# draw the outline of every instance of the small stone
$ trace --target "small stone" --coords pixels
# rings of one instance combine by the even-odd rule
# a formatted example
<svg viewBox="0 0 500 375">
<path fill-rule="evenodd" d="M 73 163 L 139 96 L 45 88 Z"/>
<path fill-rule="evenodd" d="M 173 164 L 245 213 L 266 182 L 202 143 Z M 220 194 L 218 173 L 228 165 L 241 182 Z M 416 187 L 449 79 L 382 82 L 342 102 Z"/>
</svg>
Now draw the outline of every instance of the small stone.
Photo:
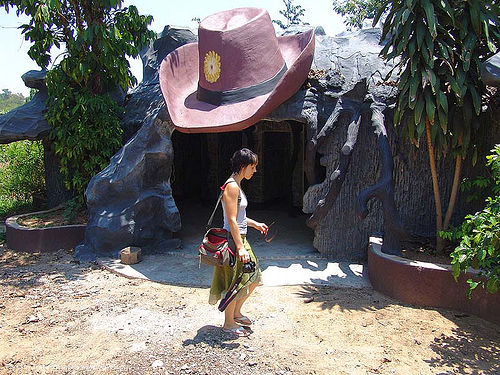
<svg viewBox="0 0 500 375">
<path fill-rule="evenodd" d="M 245 353 L 241 353 L 240 357 L 238 358 L 242 361 L 244 361 L 246 358 L 247 357 Z"/>
<path fill-rule="evenodd" d="M 146 349 L 146 343 L 144 342 L 140 342 L 132 344 L 129 350 L 131 353 L 138 352 L 142 351 Z"/>
<path fill-rule="evenodd" d="M 43 320 L 43 316 L 39 313 L 36 315 L 32 315 L 27 318 L 26 323 L 33 323 L 38 322 L 42 320 Z"/>
<path fill-rule="evenodd" d="M 159 360 L 155 360 L 152 365 L 153 368 L 156 368 L 163 367 L 164 364 L 163 361 Z"/>
<path fill-rule="evenodd" d="M 137 247 L 130 247 L 130 246 L 121 250 L 120 253 L 121 263 L 124 264 L 129 265 L 138 263 L 141 259 L 141 248 Z"/>
<path fill-rule="evenodd" d="M 250 361 L 246 364 L 251 367 L 258 365 L 257 364 L 257 362 L 253 361 Z"/>
</svg>

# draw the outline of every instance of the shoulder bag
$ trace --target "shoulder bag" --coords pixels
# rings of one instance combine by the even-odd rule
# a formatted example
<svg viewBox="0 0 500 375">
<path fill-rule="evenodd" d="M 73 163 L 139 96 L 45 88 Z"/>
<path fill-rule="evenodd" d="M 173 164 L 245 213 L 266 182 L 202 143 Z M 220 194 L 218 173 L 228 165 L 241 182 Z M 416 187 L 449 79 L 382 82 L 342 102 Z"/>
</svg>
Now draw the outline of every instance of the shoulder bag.
<svg viewBox="0 0 500 375">
<path fill-rule="evenodd" d="M 212 221 L 219 204 L 221 201 L 224 190 L 227 184 L 227 183 L 221 187 L 222 191 L 219 196 L 216 204 L 207 224 L 207 231 L 204 236 L 198 250 L 200 262 L 212 266 L 228 266 L 233 267 L 235 263 L 236 259 L 235 251 L 229 245 L 229 241 L 230 233 L 223 228 L 215 227 L 211 227 Z"/>
</svg>

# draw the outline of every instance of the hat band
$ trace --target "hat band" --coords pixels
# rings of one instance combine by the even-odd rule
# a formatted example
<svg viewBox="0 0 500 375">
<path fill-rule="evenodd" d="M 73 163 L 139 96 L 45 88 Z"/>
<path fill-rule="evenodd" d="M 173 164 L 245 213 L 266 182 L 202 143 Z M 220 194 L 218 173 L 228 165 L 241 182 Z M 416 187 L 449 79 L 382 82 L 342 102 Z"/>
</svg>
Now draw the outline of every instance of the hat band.
<svg viewBox="0 0 500 375">
<path fill-rule="evenodd" d="M 255 85 L 224 91 L 213 91 L 205 89 L 198 84 L 197 96 L 198 100 L 217 106 L 236 103 L 251 99 L 271 92 L 287 70 L 286 62 L 284 64 L 280 71 L 274 76 L 268 80 Z"/>
</svg>

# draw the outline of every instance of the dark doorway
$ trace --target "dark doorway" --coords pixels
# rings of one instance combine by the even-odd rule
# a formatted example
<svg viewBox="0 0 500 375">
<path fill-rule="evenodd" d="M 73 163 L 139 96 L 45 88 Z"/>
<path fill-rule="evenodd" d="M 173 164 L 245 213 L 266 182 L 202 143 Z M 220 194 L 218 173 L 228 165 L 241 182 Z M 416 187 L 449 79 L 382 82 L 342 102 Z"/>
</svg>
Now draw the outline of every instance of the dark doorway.
<svg viewBox="0 0 500 375">
<path fill-rule="evenodd" d="M 302 123 L 288 121 L 279 123 L 266 121 L 262 121 L 257 124 L 242 131 L 236 132 L 201 134 L 186 134 L 175 131 L 172 136 L 174 152 L 174 168 L 171 182 L 174 198 L 181 214 L 182 228 L 178 235 L 183 240 L 184 246 L 196 247 L 220 192 L 219 188 L 231 174 L 229 161 L 234 151 L 246 146 L 258 154 L 259 160 L 257 170 L 252 179 L 243 181 L 242 186 L 249 201 L 248 217 L 268 223 L 277 222 L 280 232 L 275 242 L 279 247 L 279 241 L 286 240 L 287 244 L 283 248 L 292 249 L 296 243 L 305 242 L 303 248 L 312 251 L 312 232 L 305 224 L 306 216 L 302 211 L 302 200 L 307 186 L 304 171 L 305 130 Z M 251 230 L 249 236 L 257 247 L 270 248 L 260 238 L 259 232 Z M 220 225 L 222 220 L 222 211 L 220 207 L 213 224 Z"/>
<path fill-rule="evenodd" d="M 304 130 L 303 124 L 295 122 L 285 122 L 279 123 L 263 121 L 241 132 L 235 132 L 204 134 L 186 134 L 175 131 L 172 136 L 174 152 L 174 169 L 171 181 L 175 201 L 180 204 L 187 201 L 209 204 L 215 200 L 219 191 L 218 187 L 222 185 L 231 173 L 229 163 L 230 158 L 235 151 L 245 146 L 256 152 L 259 157 L 257 172 L 251 180 L 242 183 L 250 202 L 255 204 L 254 208 L 269 205 L 275 205 L 301 208 L 306 185 L 304 174 Z"/>
</svg>

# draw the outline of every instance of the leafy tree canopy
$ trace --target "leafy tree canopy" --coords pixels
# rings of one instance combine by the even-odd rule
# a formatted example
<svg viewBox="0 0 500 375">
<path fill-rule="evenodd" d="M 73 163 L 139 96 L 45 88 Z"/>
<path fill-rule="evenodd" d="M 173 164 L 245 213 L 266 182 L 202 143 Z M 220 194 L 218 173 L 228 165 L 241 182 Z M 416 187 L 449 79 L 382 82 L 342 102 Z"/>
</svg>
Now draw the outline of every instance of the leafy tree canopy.
<svg viewBox="0 0 500 375">
<path fill-rule="evenodd" d="M 136 6 L 121 8 L 122 0 L 0 0 L 0 6 L 4 6 L 8 13 L 10 8 L 15 8 L 18 15 L 23 13 L 31 17 L 30 22 L 20 27 L 26 39 L 33 43 L 28 54 L 42 69 L 46 69 L 51 61 L 50 51 L 52 47 L 65 48 L 63 61 L 61 61 L 62 68 L 78 85 L 92 88 L 94 93 L 100 93 L 119 83 L 124 90 L 137 82 L 132 74 L 125 56 L 137 57 L 141 47 L 155 35 L 146 28 L 152 21 L 152 16 L 139 16 Z"/>
<path fill-rule="evenodd" d="M 352 27 L 361 29 L 363 25 L 363 21 L 375 18 L 378 10 L 385 6 L 386 0 L 333 0 L 333 10 L 342 16 L 345 17 L 344 22 L 350 30 Z"/>
<path fill-rule="evenodd" d="M 294 5 L 292 0 L 282 0 L 286 8 L 278 12 L 286 19 L 284 24 L 280 19 L 271 21 L 279 25 L 281 29 L 285 29 L 291 25 L 298 25 L 300 24 L 304 25 L 308 25 L 308 23 L 302 21 L 303 15 L 304 17 L 305 9 L 299 5 Z"/>
<path fill-rule="evenodd" d="M 83 193 L 91 177 L 107 165 L 109 158 L 121 145 L 121 130 L 119 126 L 119 117 L 122 111 L 107 93 L 119 86 L 125 91 L 137 82 L 131 71 L 126 56 L 137 57 L 141 48 L 156 36 L 147 28 L 153 17 L 140 15 L 135 6 L 121 8 L 122 0 L 0 0 L 0 6 L 15 9 L 18 15 L 22 13 L 30 17 L 30 22 L 21 26 L 25 38 L 33 43 L 27 54 L 42 68 L 46 69 L 51 61 L 50 51 L 53 46 L 63 49 L 62 60 L 47 73 L 48 101 L 47 121 L 51 127 L 50 139 L 61 162 L 61 171 L 67 186 L 83 201 Z"/>
</svg>

